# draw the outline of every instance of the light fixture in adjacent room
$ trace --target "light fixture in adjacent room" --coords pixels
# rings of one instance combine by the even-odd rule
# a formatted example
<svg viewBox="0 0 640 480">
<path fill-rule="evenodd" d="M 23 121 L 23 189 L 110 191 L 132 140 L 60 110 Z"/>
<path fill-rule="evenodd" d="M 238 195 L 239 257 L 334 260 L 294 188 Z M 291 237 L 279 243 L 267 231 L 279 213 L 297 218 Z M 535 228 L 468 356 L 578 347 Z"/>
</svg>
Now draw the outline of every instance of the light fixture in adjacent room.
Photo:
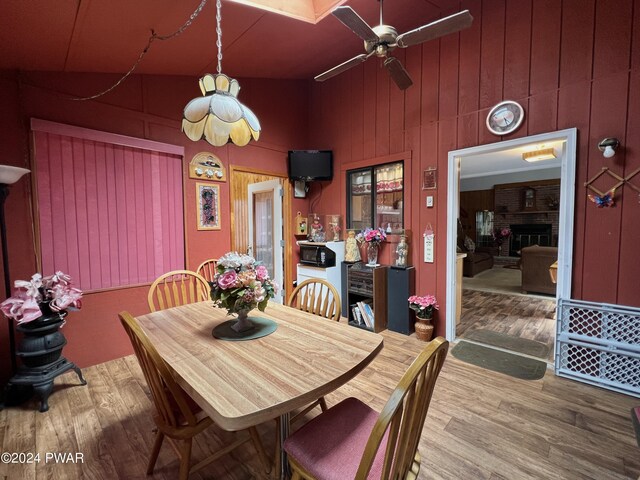
<svg viewBox="0 0 640 480">
<path fill-rule="evenodd" d="M 602 151 L 605 158 L 610 158 L 615 155 L 616 151 L 620 144 L 619 140 L 615 138 L 605 138 L 598 144 L 598 148 Z"/>
<path fill-rule="evenodd" d="M 529 162 L 534 162 L 538 161 L 556 159 L 555 150 L 552 147 L 548 148 L 538 148 L 534 150 L 522 153 L 523 160 Z"/>
<path fill-rule="evenodd" d="M 221 1 L 217 0 L 216 4 L 217 62 L 217 75 L 207 74 L 198 81 L 203 95 L 190 101 L 185 108 L 182 123 L 182 130 L 191 140 L 196 141 L 203 139 L 215 146 L 222 146 L 229 142 L 242 146 L 247 145 L 251 139 L 258 141 L 261 129 L 259 120 L 251 110 L 238 101 L 237 96 L 240 89 L 239 83 L 235 80 L 222 73 L 221 14 Z"/>
</svg>

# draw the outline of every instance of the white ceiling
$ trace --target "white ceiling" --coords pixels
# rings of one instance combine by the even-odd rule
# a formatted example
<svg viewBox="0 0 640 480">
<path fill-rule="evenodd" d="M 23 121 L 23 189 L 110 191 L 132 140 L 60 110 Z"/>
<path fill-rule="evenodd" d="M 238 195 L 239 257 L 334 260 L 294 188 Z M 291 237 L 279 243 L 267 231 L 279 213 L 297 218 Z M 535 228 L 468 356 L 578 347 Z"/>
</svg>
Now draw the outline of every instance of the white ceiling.
<svg viewBox="0 0 640 480">
<path fill-rule="evenodd" d="M 546 170 L 561 167 L 563 144 L 562 140 L 554 142 L 547 142 L 543 144 L 532 144 L 490 153 L 466 156 L 461 158 L 461 164 L 460 179 L 491 176 L 503 174 L 522 172 L 532 172 L 536 170 Z M 540 148 L 555 148 L 556 159 L 533 162 L 527 162 L 522 159 L 522 153 Z"/>
</svg>

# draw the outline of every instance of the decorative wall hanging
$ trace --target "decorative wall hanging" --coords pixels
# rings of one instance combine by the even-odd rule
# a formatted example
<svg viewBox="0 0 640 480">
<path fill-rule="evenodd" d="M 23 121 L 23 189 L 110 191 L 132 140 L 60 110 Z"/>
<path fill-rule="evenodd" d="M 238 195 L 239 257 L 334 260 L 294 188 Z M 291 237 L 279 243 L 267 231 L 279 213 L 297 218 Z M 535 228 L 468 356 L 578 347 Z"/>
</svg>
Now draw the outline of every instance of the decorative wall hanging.
<svg viewBox="0 0 640 480">
<path fill-rule="evenodd" d="M 436 189 L 436 179 L 437 167 L 429 167 L 423 171 L 423 179 L 422 190 Z"/>
<path fill-rule="evenodd" d="M 221 229 L 219 199 L 219 185 L 211 184 L 196 182 L 196 195 L 198 218 L 197 230 L 217 230 Z"/>
<path fill-rule="evenodd" d="M 610 207 L 615 206 L 615 199 L 614 201 L 615 192 L 615 188 L 603 195 L 588 195 L 589 200 L 596 204 L 597 208 Z"/>
<path fill-rule="evenodd" d="M 226 180 L 226 171 L 224 166 L 218 157 L 211 153 L 207 152 L 200 152 L 194 156 L 189 165 L 189 176 L 190 178 L 211 180 L 225 182 Z"/>
</svg>

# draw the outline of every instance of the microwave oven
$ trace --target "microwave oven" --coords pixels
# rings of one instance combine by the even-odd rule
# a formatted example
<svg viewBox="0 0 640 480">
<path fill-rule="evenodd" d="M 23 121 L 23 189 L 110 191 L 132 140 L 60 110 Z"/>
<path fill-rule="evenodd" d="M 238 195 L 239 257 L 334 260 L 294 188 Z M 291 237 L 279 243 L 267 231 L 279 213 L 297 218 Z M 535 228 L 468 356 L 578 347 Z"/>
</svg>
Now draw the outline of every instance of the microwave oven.
<svg viewBox="0 0 640 480">
<path fill-rule="evenodd" d="M 329 248 L 324 244 L 310 242 L 306 243 L 299 243 L 300 251 L 300 263 L 306 265 L 324 268 L 334 267 L 336 264 L 336 256 L 334 251 Z"/>
</svg>

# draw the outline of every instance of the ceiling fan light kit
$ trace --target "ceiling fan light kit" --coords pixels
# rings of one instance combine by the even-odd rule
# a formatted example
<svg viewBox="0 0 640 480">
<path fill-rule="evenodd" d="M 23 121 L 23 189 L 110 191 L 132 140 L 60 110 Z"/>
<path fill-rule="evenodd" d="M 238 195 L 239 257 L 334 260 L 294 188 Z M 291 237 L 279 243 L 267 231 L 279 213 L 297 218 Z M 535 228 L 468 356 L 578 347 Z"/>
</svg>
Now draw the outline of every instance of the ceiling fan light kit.
<svg viewBox="0 0 640 480">
<path fill-rule="evenodd" d="M 388 54 L 397 48 L 404 48 L 422 43 L 467 28 L 472 24 L 473 18 L 467 9 L 465 10 L 422 26 L 399 35 L 393 26 L 385 25 L 383 21 L 383 1 L 380 0 L 380 24 L 372 28 L 349 6 L 339 6 L 331 13 L 363 40 L 366 54 L 361 54 L 334 67 L 315 77 L 315 81 L 324 81 L 337 75 L 365 61 L 373 55 L 385 59 L 383 65 L 388 71 L 392 79 L 402 91 L 413 84 L 408 73 L 400 61 L 395 57 Z"/>
</svg>

